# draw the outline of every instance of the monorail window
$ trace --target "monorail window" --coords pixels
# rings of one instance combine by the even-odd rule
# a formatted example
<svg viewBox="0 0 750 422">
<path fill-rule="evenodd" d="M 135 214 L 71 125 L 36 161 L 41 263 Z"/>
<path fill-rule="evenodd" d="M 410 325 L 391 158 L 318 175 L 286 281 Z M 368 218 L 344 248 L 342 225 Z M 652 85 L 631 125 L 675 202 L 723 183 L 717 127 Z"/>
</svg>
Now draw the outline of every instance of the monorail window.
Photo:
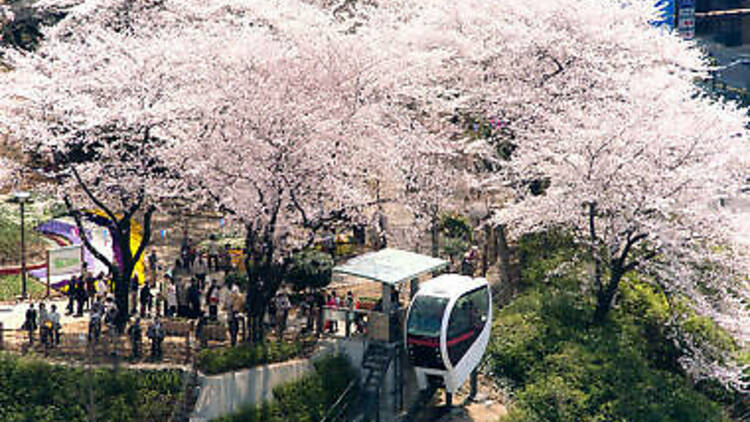
<svg viewBox="0 0 750 422">
<path fill-rule="evenodd" d="M 443 298 L 427 296 L 418 296 L 412 305 L 410 310 L 407 328 L 408 334 L 412 335 L 430 337 L 439 337 L 444 310 L 448 302 L 448 298 Z"/>
<path fill-rule="evenodd" d="M 452 364 L 456 365 L 469 349 L 481 332 L 488 318 L 489 306 L 489 297 L 486 286 L 463 295 L 457 300 L 450 317 L 448 325 L 447 342 L 449 358 Z"/>
</svg>

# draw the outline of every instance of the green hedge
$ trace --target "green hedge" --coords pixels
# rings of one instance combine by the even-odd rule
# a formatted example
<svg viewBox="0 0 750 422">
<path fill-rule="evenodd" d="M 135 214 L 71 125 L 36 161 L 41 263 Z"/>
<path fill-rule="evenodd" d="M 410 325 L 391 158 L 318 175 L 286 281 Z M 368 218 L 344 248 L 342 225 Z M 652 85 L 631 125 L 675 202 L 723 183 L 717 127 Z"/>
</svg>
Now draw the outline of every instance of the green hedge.
<svg viewBox="0 0 750 422">
<path fill-rule="evenodd" d="M 247 407 L 232 415 L 215 420 L 217 422 L 304 422 L 320 421 L 346 388 L 351 381 L 356 379 L 356 373 L 344 356 L 331 356 L 323 358 L 315 363 L 315 371 L 298 380 L 276 387 L 273 391 L 274 401 L 258 406 Z M 356 390 L 346 396 L 351 400 L 357 397 Z"/>
<path fill-rule="evenodd" d="M 572 255 L 572 246 L 558 238 L 528 238 L 522 245 L 524 280 L 527 288 L 508 305 L 498 312 L 492 338 L 486 358 L 488 366 L 496 378 L 511 388 L 514 398 L 508 415 L 502 422 L 570 421 L 583 422 L 621 421 L 680 422 L 720 422 L 728 420 L 726 408 L 737 405 L 736 397 L 720 397 L 692 384 L 678 366 L 679 353 L 664 327 L 672 312 L 679 311 L 669 307 L 663 294 L 631 275 L 624 280 L 618 305 L 604 324 L 591 324 L 594 307 L 592 295 L 582 290 L 589 282 L 581 268 L 571 268 L 567 271 L 556 271 L 554 277 L 549 276 L 552 269 Z M 706 334 L 702 337 L 718 344 L 727 341 L 710 322 L 703 320 L 687 319 L 695 330 Z"/>
<path fill-rule="evenodd" d="M 215 349 L 206 349 L 199 352 L 197 356 L 197 366 L 199 370 L 208 375 L 248 368 L 264 364 L 286 361 L 301 356 L 310 344 L 303 341 L 297 341 L 292 343 L 280 342 L 268 342 L 256 345 L 246 344 L 241 344 L 236 347 L 226 347 Z"/>
<path fill-rule="evenodd" d="M 161 422 L 169 419 L 182 395 L 182 378 L 179 371 L 142 371 L 95 369 L 88 372 L 80 368 L 51 365 L 42 361 L 0 354 L 0 420 L 4 422 L 84 422 L 89 421 L 89 414 L 93 414 L 97 422 Z"/>
</svg>

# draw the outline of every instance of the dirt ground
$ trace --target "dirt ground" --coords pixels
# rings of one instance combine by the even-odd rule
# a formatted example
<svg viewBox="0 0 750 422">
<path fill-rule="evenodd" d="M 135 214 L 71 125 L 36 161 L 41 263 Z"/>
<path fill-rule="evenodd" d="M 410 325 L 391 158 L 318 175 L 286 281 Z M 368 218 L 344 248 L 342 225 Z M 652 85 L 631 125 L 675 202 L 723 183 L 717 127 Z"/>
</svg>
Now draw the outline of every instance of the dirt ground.
<svg viewBox="0 0 750 422">
<path fill-rule="evenodd" d="M 505 406 L 506 400 L 502 393 L 495 388 L 491 380 L 480 374 L 478 378 L 478 389 L 476 397 L 472 401 L 468 401 L 469 391 L 468 381 L 453 397 L 453 406 L 449 411 L 445 406 L 445 396 L 443 391 L 439 390 L 429 407 L 418 415 L 416 422 L 497 422 L 500 417 L 508 414 Z"/>
</svg>

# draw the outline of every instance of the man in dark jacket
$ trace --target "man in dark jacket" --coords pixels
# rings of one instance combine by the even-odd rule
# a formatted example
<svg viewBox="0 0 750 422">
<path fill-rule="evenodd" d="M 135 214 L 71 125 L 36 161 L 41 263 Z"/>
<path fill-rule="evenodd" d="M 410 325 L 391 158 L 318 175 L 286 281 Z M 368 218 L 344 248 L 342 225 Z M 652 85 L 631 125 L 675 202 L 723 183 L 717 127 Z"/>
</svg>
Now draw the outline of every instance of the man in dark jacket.
<svg viewBox="0 0 750 422">
<path fill-rule="evenodd" d="M 193 280 L 189 288 L 187 297 L 190 309 L 189 314 L 189 318 L 197 318 L 201 315 L 200 297 L 200 291 L 198 288 L 196 280 Z"/>
<path fill-rule="evenodd" d="M 239 321 L 237 311 L 233 310 L 231 313 L 228 323 L 228 327 L 230 335 L 231 343 L 232 347 L 236 346 L 237 341 L 237 337 L 239 329 Z"/>
<path fill-rule="evenodd" d="M 138 294 L 139 287 L 138 278 L 135 274 L 131 279 L 129 289 L 130 287 L 130 300 L 132 305 L 132 309 L 130 313 L 133 315 L 137 314 Z"/>
<path fill-rule="evenodd" d="M 161 345 L 165 337 L 165 333 L 163 328 L 159 317 L 157 316 L 154 321 L 152 325 L 148 328 L 147 335 L 151 341 L 151 357 L 154 359 L 161 359 L 162 353 Z"/>
<path fill-rule="evenodd" d="M 68 299 L 67 311 L 66 315 L 72 315 L 74 312 L 74 305 L 76 296 L 76 292 L 77 278 L 73 275 L 68 282 L 68 287 L 67 291 Z"/>
<path fill-rule="evenodd" d="M 141 289 L 140 294 L 140 302 L 141 310 L 140 314 L 141 318 L 145 318 L 149 316 L 151 308 L 152 296 L 150 291 L 150 287 L 148 282 L 146 282 Z"/>
<path fill-rule="evenodd" d="M 22 328 L 28 331 L 29 341 L 33 346 L 34 332 L 37 328 L 36 324 L 37 318 L 37 313 L 34 307 L 33 303 L 30 303 L 29 307 L 25 315 L 25 321 Z"/>
<path fill-rule="evenodd" d="M 142 331 L 140 323 L 140 317 L 136 317 L 134 322 L 128 329 L 127 333 L 130 339 L 131 343 L 131 355 L 132 359 L 137 359 L 141 356 L 142 340 Z"/>
<path fill-rule="evenodd" d="M 77 310 L 76 317 L 83 317 L 83 306 L 87 299 L 87 294 L 83 277 L 81 277 L 77 280 L 75 292 L 75 296 L 77 304 Z"/>
</svg>

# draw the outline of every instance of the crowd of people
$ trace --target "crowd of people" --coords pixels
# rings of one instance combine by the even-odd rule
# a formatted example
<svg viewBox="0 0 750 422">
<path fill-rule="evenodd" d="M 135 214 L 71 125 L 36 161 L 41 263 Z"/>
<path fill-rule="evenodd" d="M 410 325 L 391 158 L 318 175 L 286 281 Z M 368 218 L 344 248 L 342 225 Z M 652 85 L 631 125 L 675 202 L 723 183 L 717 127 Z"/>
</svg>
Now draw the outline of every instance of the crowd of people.
<svg viewBox="0 0 750 422">
<path fill-rule="evenodd" d="M 143 323 L 151 321 L 144 334 L 151 340 L 152 358 L 161 358 L 161 345 L 165 337 L 165 330 L 162 318 L 170 319 L 181 318 L 197 320 L 196 335 L 203 340 L 202 332 L 208 324 L 222 320 L 228 329 L 232 346 L 236 345 L 240 330 L 247 335 L 249 330 L 245 316 L 259 314 L 247 308 L 246 296 L 239 286 L 228 281 L 226 275 L 233 269 L 229 245 L 221 246 L 213 235 L 203 251 L 186 236 L 182 242 L 180 253 L 172 267 L 168 268 L 161 266 L 156 251 L 152 249 L 146 258 L 146 270 L 142 277 L 133 276 L 129 284 L 129 309 L 125 310 L 129 324 L 123 327 L 117 325 L 120 310 L 114 299 L 114 287 L 111 275 L 107 276 L 102 272 L 95 276 L 84 269 L 83 275 L 71 277 L 67 291 L 67 314 L 77 318 L 89 312 L 88 341 L 95 343 L 100 340 L 103 324 L 114 334 L 126 334 L 131 342 L 133 357 L 139 358 L 142 354 Z M 301 323 L 301 331 L 320 335 L 326 333 L 339 333 L 343 321 L 346 333 L 363 333 L 367 330 L 363 312 L 355 312 L 363 307 L 350 291 L 340 296 L 335 290 L 314 292 L 298 295 L 293 302 L 288 291 L 284 288 L 265 304 L 263 325 L 267 331 L 275 331 L 277 338 L 281 339 L 288 327 L 290 314 L 294 314 Z M 40 341 L 53 346 L 59 343 L 61 327 L 59 314 L 54 304 L 48 312 L 44 303 L 40 303 L 37 311 L 32 303 L 27 312 L 23 328 L 28 331 L 30 341 L 33 345 L 34 334 L 38 329 Z M 476 262 L 476 247 L 463 258 L 468 262 Z M 398 309 L 398 298 L 390 300 Z M 342 315 L 341 310 L 351 311 Z"/>
</svg>

